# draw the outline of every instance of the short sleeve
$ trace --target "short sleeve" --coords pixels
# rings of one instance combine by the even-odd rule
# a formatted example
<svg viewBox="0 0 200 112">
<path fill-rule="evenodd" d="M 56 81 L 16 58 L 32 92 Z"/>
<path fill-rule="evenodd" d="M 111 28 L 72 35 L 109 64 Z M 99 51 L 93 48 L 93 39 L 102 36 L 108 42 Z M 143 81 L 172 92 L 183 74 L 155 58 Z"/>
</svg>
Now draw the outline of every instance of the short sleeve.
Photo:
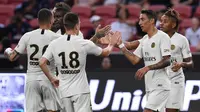
<svg viewBox="0 0 200 112">
<path fill-rule="evenodd" d="M 48 47 L 47 48 L 47 49 L 42 57 L 46 58 L 49 62 L 50 61 L 53 59 L 53 51 L 52 53 L 53 49 L 52 50 L 53 46 L 52 48 L 53 44 L 51 42 Z"/>
<path fill-rule="evenodd" d="M 99 56 L 102 52 L 102 48 L 101 48 L 93 43 L 92 41 L 88 40 L 86 45 L 85 46 L 85 47 L 87 54 L 93 54 L 97 56 Z"/>
<path fill-rule="evenodd" d="M 17 46 L 15 47 L 15 51 L 21 54 L 23 54 L 27 46 L 27 44 L 28 38 L 29 38 L 27 33 L 23 35 L 19 41 Z"/>
<path fill-rule="evenodd" d="M 141 43 L 147 38 L 149 37 L 145 36 L 137 41 L 141 42 L 139 43 Z"/>
<path fill-rule="evenodd" d="M 171 55 L 170 49 L 171 45 L 171 41 L 169 36 L 167 35 L 163 35 L 161 38 L 160 42 L 161 54 L 163 56 Z"/>
<path fill-rule="evenodd" d="M 144 44 L 139 44 L 139 45 L 135 51 L 134 52 L 134 53 L 137 57 L 142 58 L 143 57 L 142 52 L 142 45 Z"/>
<path fill-rule="evenodd" d="M 183 59 L 184 58 L 192 57 L 192 55 L 190 50 L 189 43 L 186 37 L 183 37 L 182 47 L 181 51 L 182 50 Z"/>
</svg>

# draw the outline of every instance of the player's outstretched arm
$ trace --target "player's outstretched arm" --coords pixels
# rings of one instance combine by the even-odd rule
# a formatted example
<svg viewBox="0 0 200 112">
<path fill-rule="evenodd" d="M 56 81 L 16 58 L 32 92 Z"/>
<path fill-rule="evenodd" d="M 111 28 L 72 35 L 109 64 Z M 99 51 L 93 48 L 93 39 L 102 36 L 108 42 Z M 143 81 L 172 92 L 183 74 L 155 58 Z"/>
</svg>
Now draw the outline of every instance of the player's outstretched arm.
<svg viewBox="0 0 200 112">
<path fill-rule="evenodd" d="M 42 70 L 47 77 L 54 86 L 54 87 L 58 87 L 59 85 L 59 80 L 58 80 L 54 77 L 52 76 L 54 75 L 51 75 L 47 66 L 47 64 L 48 60 L 46 58 L 42 57 L 39 62 L 39 65 Z"/>
<path fill-rule="evenodd" d="M 101 25 L 98 25 L 98 27 L 96 29 L 95 35 L 89 40 L 93 41 L 96 45 L 98 43 L 99 39 L 106 36 L 106 34 L 108 34 L 111 29 L 111 27 L 112 26 L 108 25 L 100 29 Z"/>
<path fill-rule="evenodd" d="M 121 39 L 122 38 L 120 38 L 117 44 L 118 46 L 126 57 L 131 63 L 135 65 L 136 64 L 142 59 L 131 52 L 127 49 L 124 43 L 123 44 Z"/>
<path fill-rule="evenodd" d="M 19 58 L 19 53 L 15 52 L 17 51 L 10 49 L 12 48 L 8 48 L 4 51 L 4 55 L 11 61 L 14 61 Z"/>
</svg>

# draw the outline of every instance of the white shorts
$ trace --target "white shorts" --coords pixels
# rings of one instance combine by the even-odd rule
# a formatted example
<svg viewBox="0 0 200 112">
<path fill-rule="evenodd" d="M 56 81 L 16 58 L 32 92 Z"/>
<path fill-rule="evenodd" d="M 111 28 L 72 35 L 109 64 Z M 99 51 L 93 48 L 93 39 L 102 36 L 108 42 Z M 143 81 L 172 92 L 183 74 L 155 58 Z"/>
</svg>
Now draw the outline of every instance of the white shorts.
<svg viewBox="0 0 200 112">
<path fill-rule="evenodd" d="M 145 108 L 148 109 L 155 111 L 161 111 L 161 109 L 163 109 L 165 107 L 169 97 L 170 91 L 168 90 L 152 90 L 154 91 L 150 91 L 146 93 L 147 98 L 147 102 Z"/>
<path fill-rule="evenodd" d="M 44 81 L 33 81 L 26 83 L 25 88 L 26 106 L 26 112 L 36 112 L 44 109 L 46 110 L 50 110 L 54 111 L 62 109 L 61 108 L 60 98 L 59 98 L 57 90 L 54 88 L 50 82 L 51 81 L 46 80 Z"/>
<path fill-rule="evenodd" d="M 171 79 L 171 85 L 170 96 L 167 102 L 166 108 L 175 109 L 181 109 L 183 105 L 184 100 L 185 84 L 185 79 L 186 78 L 182 77 L 178 79 Z"/>
<path fill-rule="evenodd" d="M 92 112 L 91 102 L 90 98 L 90 94 L 88 93 L 84 93 L 86 94 L 80 94 L 69 97 L 62 98 L 62 104 L 63 102 L 65 112 Z"/>
</svg>

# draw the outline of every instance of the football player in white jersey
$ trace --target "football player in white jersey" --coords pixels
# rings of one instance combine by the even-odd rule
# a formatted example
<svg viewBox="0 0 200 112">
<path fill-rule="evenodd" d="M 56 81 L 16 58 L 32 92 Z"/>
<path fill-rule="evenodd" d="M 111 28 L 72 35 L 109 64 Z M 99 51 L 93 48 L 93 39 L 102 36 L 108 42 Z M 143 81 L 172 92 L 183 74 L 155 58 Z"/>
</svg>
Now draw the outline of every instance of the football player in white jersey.
<svg viewBox="0 0 200 112">
<path fill-rule="evenodd" d="M 118 39 L 121 35 L 119 31 L 110 36 L 112 37 L 110 43 L 107 47 L 103 49 L 95 45 L 92 41 L 88 40 L 84 40 L 82 37 L 77 35 L 79 31 L 80 27 L 80 21 L 78 15 L 74 13 L 70 12 L 71 13 L 67 13 L 64 17 L 64 23 L 67 35 L 64 35 L 55 40 L 51 42 L 45 53 L 42 57 L 40 61 L 40 66 L 46 75 L 55 87 L 58 87 L 60 92 L 65 111 L 70 112 L 92 112 L 92 110 L 90 100 L 90 92 L 88 83 L 85 70 L 86 62 L 86 58 L 87 54 L 94 54 L 98 56 L 108 56 L 112 50 L 113 46 L 113 45 L 117 43 Z M 55 63 L 58 68 L 59 73 L 58 79 L 54 78 L 47 67 L 47 61 L 54 59 Z"/>
<path fill-rule="evenodd" d="M 155 27 L 156 20 L 156 16 L 154 12 L 150 10 L 142 10 L 139 19 L 139 24 L 144 32 L 148 33 L 143 37 L 144 39 L 133 53 L 129 52 L 125 46 L 121 41 L 118 42 L 118 46 L 127 58 L 134 64 L 136 64 L 143 58 L 145 65 L 146 66 L 142 68 L 137 71 L 135 77 L 140 80 L 144 77 L 145 77 L 145 87 L 146 91 L 147 103 L 145 107 L 144 112 L 148 112 L 161 111 L 161 109 L 165 107 L 166 103 L 168 100 L 170 92 L 170 81 L 168 77 L 167 68 L 170 64 L 170 40 L 169 36 L 165 33 L 159 30 Z"/>
<path fill-rule="evenodd" d="M 56 39 L 61 36 L 49 30 L 50 29 L 53 22 L 53 15 L 50 10 L 46 9 L 41 9 L 38 13 L 38 18 L 39 26 L 40 28 L 24 34 L 21 38 L 18 44 L 14 50 L 10 49 L 12 48 L 6 48 L 5 53 L 8 57 L 10 61 L 12 61 L 16 60 L 19 56 L 19 54 L 23 54 L 26 49 L 28 61 L 28 66 L 26 78 L 25 92 L 26 106 L 26 112 L 37 112 L 41 111 L 46 110 L 49 112 L 53 112 L 59 110 L 60 110 L 60 99 L 56 90 L 48 79 L 44 74 L 39 65 L 39 60 L 42 56 L 48 46 L 48 45 L 52 40 Z M 54 71 L 55 70 L 54 63 L 51 63 L 51 60 L 49 60 L 50 64 L 48 67 L 50 68 L 52 74 Z"/>
<path fill-rule="evenodd" d="M 166 112 L 179 112 L 183 104 L 184 100 L 184 96 L 185 78 L 182 67 L 183 68 L 188 68 L 193 67 L 192 55 L 190 51 L 189 43 L 186 37 L 178 33 L 177 32 L 179 24 L 179 16 L 178 12 L 172 9 L 170 9 L 166 12 L 165 12 L 161 19 L 160 27 L 162 31 L 166 32 L 171 38 L 171 65 L 169 68 L 169 77 L 171 81 L 171 87 L 170 96 L 166 106 Z"/>
</svg>

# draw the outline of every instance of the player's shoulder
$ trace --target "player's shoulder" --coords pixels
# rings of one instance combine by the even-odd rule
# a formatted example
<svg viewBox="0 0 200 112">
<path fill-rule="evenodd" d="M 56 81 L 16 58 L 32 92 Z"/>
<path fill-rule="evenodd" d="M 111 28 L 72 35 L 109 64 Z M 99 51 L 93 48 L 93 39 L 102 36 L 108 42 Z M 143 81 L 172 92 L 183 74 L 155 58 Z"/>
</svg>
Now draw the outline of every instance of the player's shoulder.
<svg viewBox="0 0 200 112">
<path fill-rule="evenodd" d="M 169 39 L 170 41 L 170 38 L 168 34 L 160 30 L 158 30 L 158 37 L 162 39 Z"/>
<path fill-rule="evenodd" d="M 174 35 L 176 40 L 177 38 L 179 41 L 180 42 L 188 41 L 186 37 L 185 36 L 181 34 L 176 32 Z"/>
</svg>

